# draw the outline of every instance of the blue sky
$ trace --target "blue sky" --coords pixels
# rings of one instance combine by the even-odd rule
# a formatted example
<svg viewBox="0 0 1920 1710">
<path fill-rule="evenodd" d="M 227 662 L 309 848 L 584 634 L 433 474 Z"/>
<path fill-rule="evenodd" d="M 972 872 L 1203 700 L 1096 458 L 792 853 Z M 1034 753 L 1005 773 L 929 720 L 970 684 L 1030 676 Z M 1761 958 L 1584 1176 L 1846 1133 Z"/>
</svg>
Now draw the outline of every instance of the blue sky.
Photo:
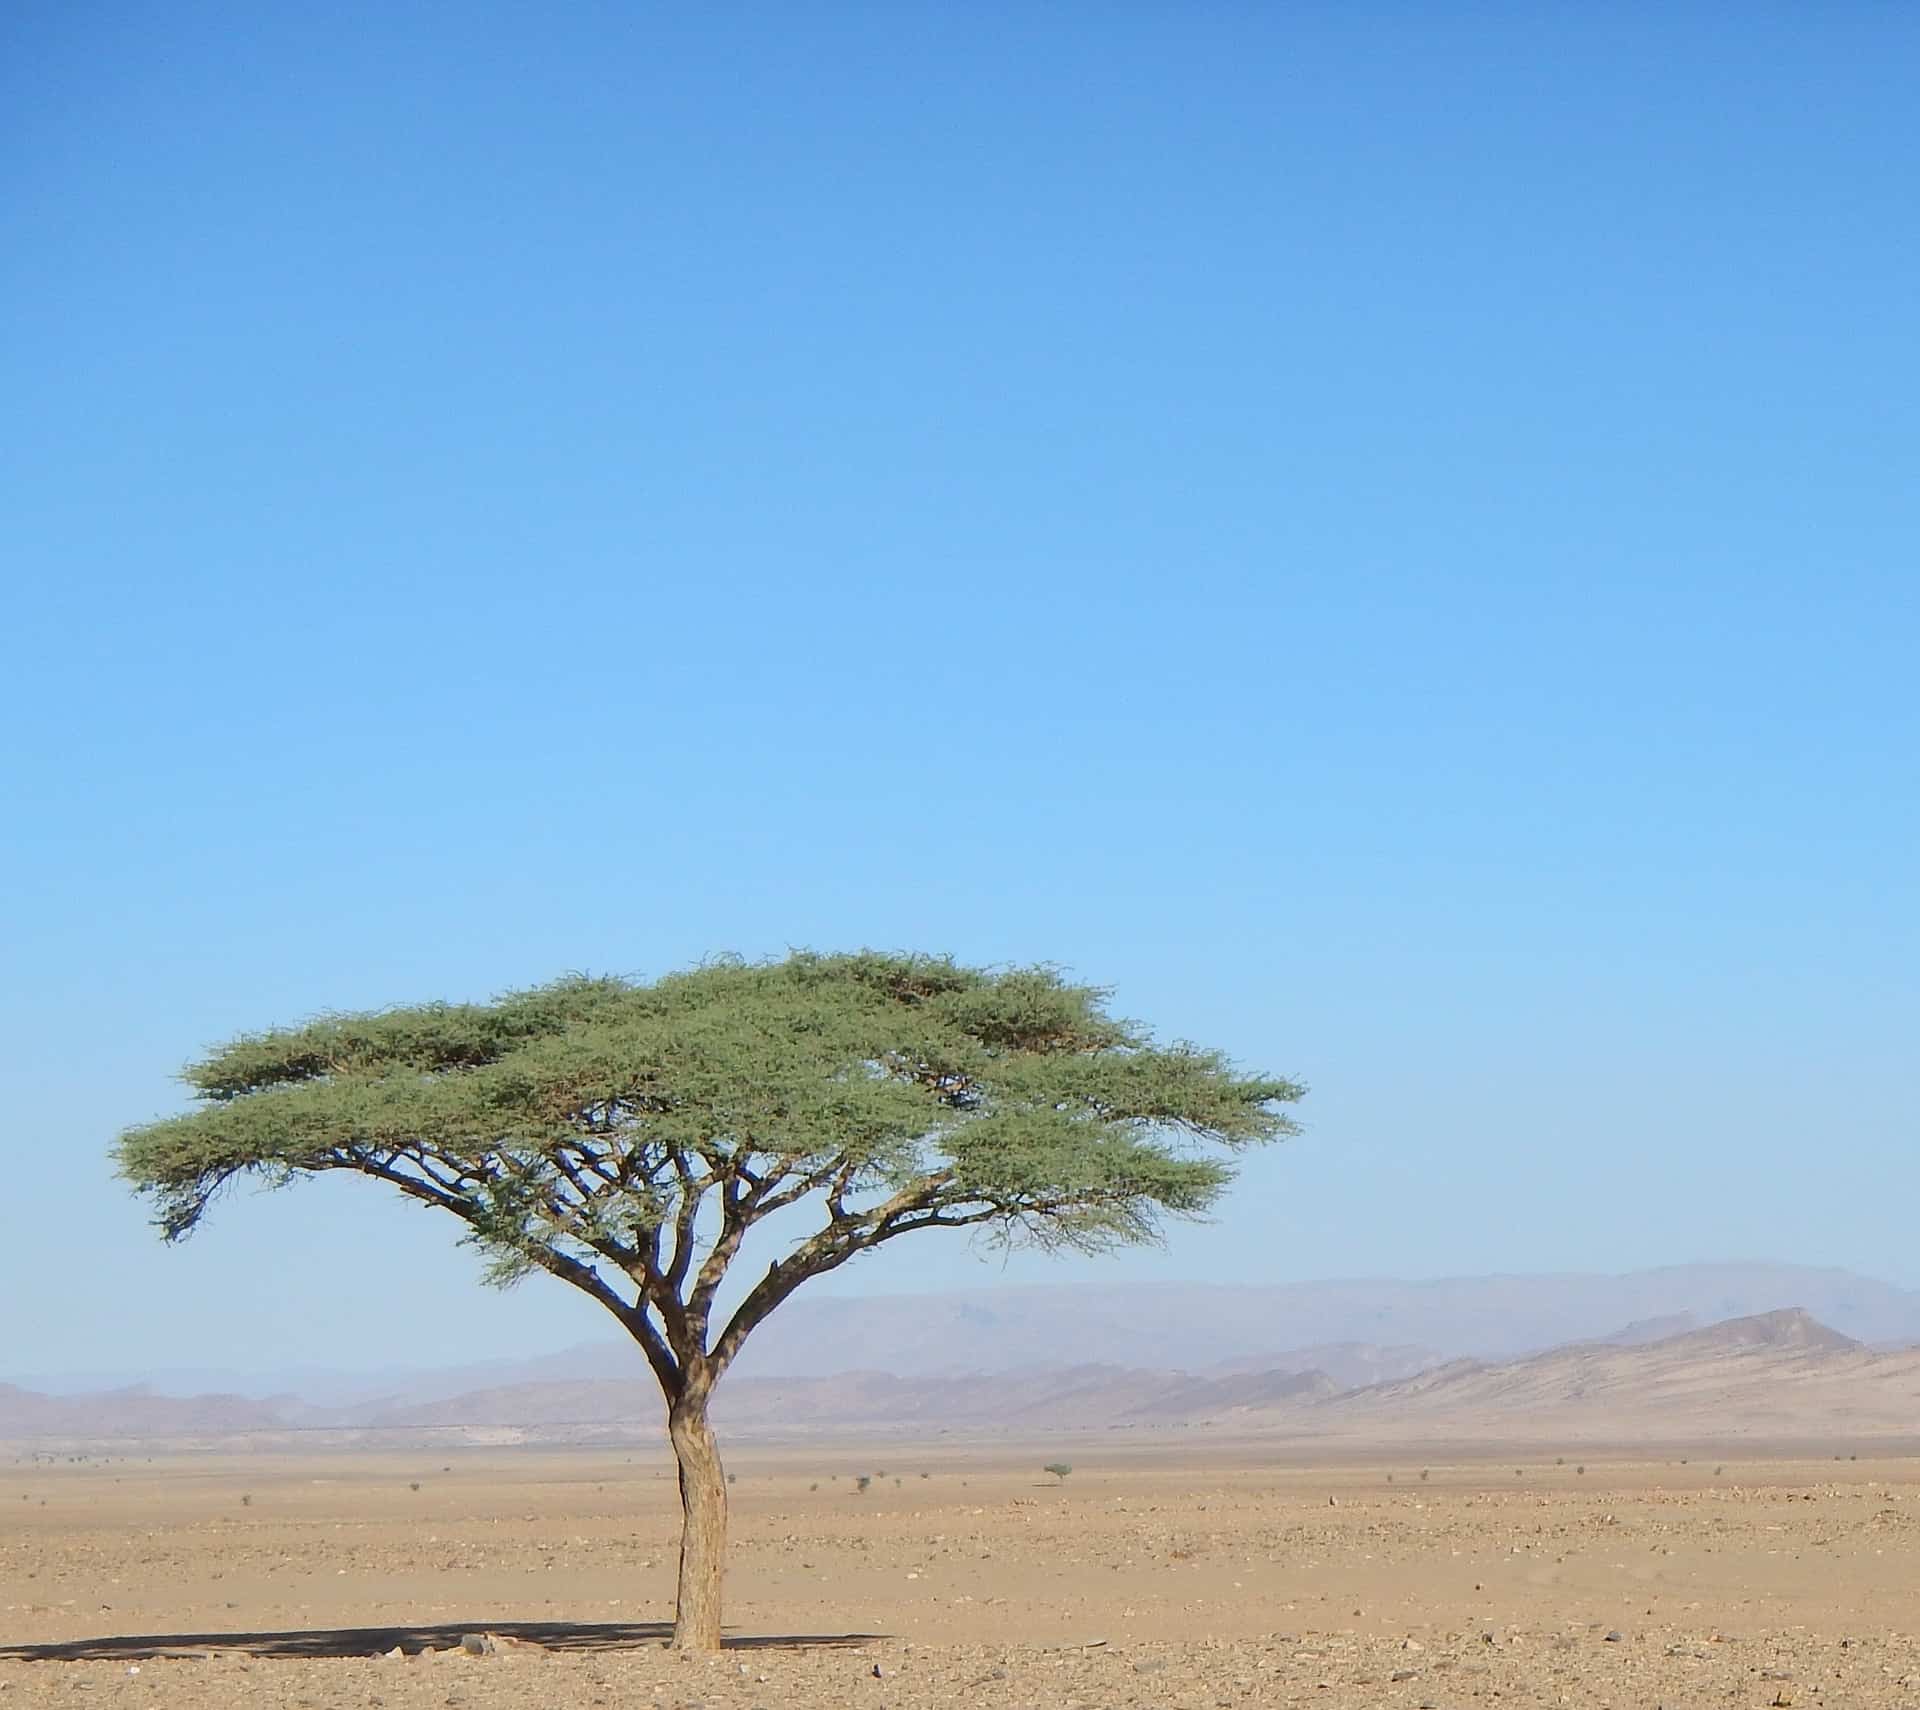
<svg viewBox="0 0 1920 1710">
<path fill-rule="evenodd" d="M 175 1106 L 174 1068 L 205 1042 L 321 1009 L 490 992 L 576 968 L 655 973 L 715 951 L 875 945 L 1068 964 L 1137 1017 L 1311 1082 L 1306 1137 L 1254 1162 L 1216 1225 L 1119 1264 L 986 1267 L 959 1242 L 897 1251 L 837 1286 L 909 1289 L 1030 1276 L 1248 1279 L 1628 1266 L 1737 1255 L 1847 1264 L 1916 1285 L 1915 1038 L 1920 248 L 1912 216 L 1920 15 L 1896 7 L 932 6 L 429 6 L 23 6 L 0 57 L 5 554 L 5 1223 L 0 1369 L 459 1357 L 603 1333 L 556 1285 L 485 1297 L 443 1230 L 351 1183 L 232 1201 L 187 1249 L 162 1251 L 103 1161 L 117 1128 Z"/>
</svg>

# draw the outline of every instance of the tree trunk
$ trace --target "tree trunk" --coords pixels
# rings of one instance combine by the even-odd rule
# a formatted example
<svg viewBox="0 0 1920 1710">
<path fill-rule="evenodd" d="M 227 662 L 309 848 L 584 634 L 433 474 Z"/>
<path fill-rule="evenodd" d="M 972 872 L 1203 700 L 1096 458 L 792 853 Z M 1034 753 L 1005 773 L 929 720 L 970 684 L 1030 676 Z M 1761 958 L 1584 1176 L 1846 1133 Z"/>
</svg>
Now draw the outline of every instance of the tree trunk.
<svg viewBox="0 0 1920 1710">
<path fill-rule="evenodd" d="M 673 1646 L 680 1650 L 713 1651 L 720 1649 L 722 1633 L 722 1583 L 727 1531 L 727 1496 L 723 1469 L 714 1435 L 708 1423 L 706 1396 L 684 1397 L 669 1410 L 669 1434 L 678 1464 L 683 1523 Z"/>
</svg>

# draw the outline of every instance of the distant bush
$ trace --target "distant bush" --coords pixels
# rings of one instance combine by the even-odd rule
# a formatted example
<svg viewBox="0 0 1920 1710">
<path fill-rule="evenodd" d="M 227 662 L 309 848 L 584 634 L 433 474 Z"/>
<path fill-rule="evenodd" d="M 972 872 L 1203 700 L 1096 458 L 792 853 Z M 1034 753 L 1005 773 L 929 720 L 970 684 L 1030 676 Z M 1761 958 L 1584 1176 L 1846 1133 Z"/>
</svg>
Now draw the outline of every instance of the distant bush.
<svg viewBox="0 0 1920 1710">
<path fill-rule="evenodd" d="M 1053 1475 L 1058 1483 L 1063 1483 L 1073 1469 L 1071 1464 L 1063 1462 L 1056 1462 L 1045 1465 L 1042 1470 Z"/>
<path fill-rule="evenodd" d="M 868 1475 L 861 1475 L 855 1480 L 857 1493 L 863 1494 L 867 1492 L 872 1483 L 872 1477 Z"/>
</svg>

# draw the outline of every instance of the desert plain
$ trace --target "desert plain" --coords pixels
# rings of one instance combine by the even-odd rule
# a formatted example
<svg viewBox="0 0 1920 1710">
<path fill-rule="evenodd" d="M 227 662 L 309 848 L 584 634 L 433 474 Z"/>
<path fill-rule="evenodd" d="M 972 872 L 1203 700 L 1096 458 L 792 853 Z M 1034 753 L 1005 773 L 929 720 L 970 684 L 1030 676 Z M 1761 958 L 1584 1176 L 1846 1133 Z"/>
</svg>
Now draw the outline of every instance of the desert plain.
<svg viewBox="0 0 1920 1710">
<path fill-rule="evenodd" d="M 728 1649 L 718 1658 L 682 1657 L 662 1644 L 673 1591 L 678 1504 L 664 1451 L 465 1446 L 380 1453 L 17 1453 L 0 1468 L 0 1705 L 197 1710 L 254 1703 L 296 1710 L 856 1706 L 863 1710 L 1260 1706 L 1851 1706 L 1920 1706 L 1920 1469 L 1911 1445 L 1713 1444 L 1504 1448 L 1492 1442 L 1363 1447 L 1196 1431 L 986 1440 L 883 1438 L 734 1446 Z"/>
</svg>

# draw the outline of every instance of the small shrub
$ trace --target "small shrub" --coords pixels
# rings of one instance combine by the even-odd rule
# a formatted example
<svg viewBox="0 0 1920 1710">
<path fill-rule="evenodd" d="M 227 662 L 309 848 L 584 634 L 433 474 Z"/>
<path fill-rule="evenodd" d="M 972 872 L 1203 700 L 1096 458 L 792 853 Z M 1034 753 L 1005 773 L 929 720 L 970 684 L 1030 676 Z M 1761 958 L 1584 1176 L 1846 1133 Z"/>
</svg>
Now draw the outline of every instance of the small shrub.
<svg viewBox="0 0 1920 1710">
<path fill-rule="evenodd" d="M 737 1473 L 729 1472 L 727 1476 L 727 1484 L 732 1485 L 737 1483 Z"/>
<path fill-rule="evenodd" d="M 1430 1469 L 1422 1469 L 1419 1475 L 1421 1481 L 1427 1481 L 1430 1477 Z"/>
<path fill-rule="evenodd" d="M 250 1507 L 252 1502 L 252 1498 L 251 1494 L 242 1494 L 240 1498 L 241 1505 L 244 1507 Z"/>
<path fill-rule="evenodd" d="M 418 1481 L 411 1481 L 409 1487 L 410 1490 L 417 1493 L 421 1488 L 421 1483 Z"/>
<path fill-rule="evenodd" d="M 873 1482 L 870 1475 L 860 1475 L 856 1480 L 856 1489 L 858 1494 L 865 1494 Z"/>
<path fill-rule="evenodd" d="M 1577 1475 L 1584 1475 L 1587 1469 L 1584 1464 L 1576 1465 L 1575 1471 Z"/>
<path fill-rule="evenodd" d="M 1071 1464 L 1063 1462 L 1056 1462 L 1045 1465 L 1042 1470 L 1053 1475 L 1058 1483 L 1063 1483 L 1073 1469 Z"/>
</svg>

